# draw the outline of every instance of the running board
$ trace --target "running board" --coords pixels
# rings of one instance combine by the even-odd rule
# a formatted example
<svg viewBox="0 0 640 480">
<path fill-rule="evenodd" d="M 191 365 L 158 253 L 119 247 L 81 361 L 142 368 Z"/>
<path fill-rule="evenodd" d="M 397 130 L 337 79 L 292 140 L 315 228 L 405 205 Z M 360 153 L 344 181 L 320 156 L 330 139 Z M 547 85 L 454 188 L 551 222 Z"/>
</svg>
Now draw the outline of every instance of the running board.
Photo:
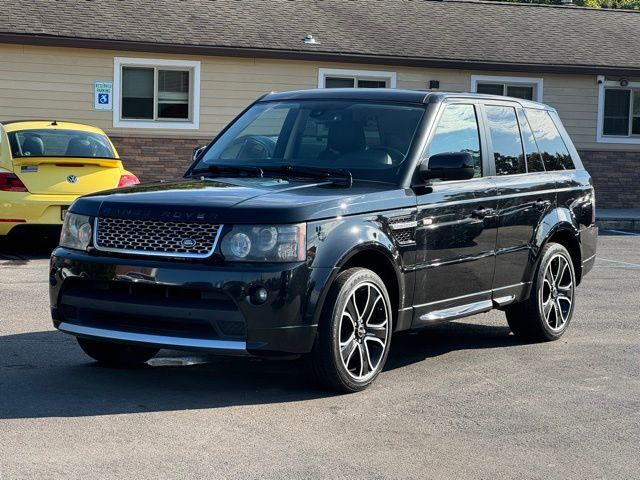
<svg viewBox="0 0 640 480">
<path fill-rule="evenodd" d="M 493 300 L 485 300 L 468 304 L 430 312 L 424 314 L 419 317 L 419 322 L 426 324 L 435 324 L 445 322 L 472 315 L 489 311 L 493 308 Z"/>
<path fill-rule="evenodd" d="M 510 304 L 514 302 L 517 296 L 513 295 L 509 295 L 507 296 L 499 297 L 493 299 L 493 303 L 495 308 L 499 308 Z"/>
</svg>

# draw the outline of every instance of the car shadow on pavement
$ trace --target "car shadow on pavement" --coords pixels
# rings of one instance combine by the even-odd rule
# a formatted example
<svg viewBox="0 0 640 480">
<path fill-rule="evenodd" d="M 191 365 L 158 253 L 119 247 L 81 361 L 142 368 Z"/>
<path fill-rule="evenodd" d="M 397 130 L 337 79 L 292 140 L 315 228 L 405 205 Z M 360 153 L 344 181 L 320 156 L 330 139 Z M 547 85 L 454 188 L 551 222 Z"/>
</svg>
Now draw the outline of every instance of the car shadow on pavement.
<svg viewBox="0 0 640 480">
<path fill-rule="evenodd" d="M 100 367 L 83 354 L 73 338 L 56 331 L 44 331 L 0 337 L 0 419 L 19 418 L 69 417 L 192 409 L 218 408 L 229 406 L 291 402 L 327 397 L 333 394 L 315 387 L 303 361 L 217 357 L 201 357 L 164 350 L 147 366 L 131 370 Z M 385 370 L 392 370 L 458 349 L 481 349 L 513 346 L 519 344 L 505 327 L 451 323 L 430 328 L 417 334 L 399 334 L 396 338 Z"/>
<path fill-rule="evenodd" d="M 393 338 L 391 351 L 384 370 L 387 371 L 413 364 L 429 358 L 440 356 L 452 351 L 499 348 L 521 345 L 526 343 L 510 334 L 510 330 L 505 319 L 504 326 L 500 326 L 461 322 L 457 321 L 430 326 L 420 330 L 398 334 Z"/>
<path fill-rule="evenodd" d="M 31 237 L 23 234 L 19 236 L 11 236 L 7 238 L 0 238 L 0 265 L 19 265 L 27 263 L 29 260 L 40 259 L 48 259 L 58 242 L 59 232 L 58 236 L 35 233 Z"/>
</svg>

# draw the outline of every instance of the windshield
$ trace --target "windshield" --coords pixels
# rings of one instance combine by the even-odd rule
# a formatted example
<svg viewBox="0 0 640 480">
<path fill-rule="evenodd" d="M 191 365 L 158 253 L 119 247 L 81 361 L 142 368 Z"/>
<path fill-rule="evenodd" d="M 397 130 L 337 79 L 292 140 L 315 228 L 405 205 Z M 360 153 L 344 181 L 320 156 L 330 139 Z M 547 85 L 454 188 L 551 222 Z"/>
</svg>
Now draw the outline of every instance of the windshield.
<svg viewBox="0 0 640 480">
<path fill-rule="evenodd" d="M 346 169 L 357 179 L 393 182 L 397 180 L 398 168 L 405 159 L 415 132 L 424 112 L 422 107 L 401 104 L 322 100 L 318 101 L 262 102 L 253 106 L 239 119 L 212 145 L 205 151 L 195 168 L 200 171 L 215 165 L 221 165 L 242 167 L 251 166 L 263 168 L 268 174 L 268 167 L 281 167 L 285 165 L 323 169 Z"/>
<path fill-rule="evenodd" d="M 28 157 L 56 157 L 107 158 L 112 159 L 116 158 L 113 148 L 105 135 L 77 130 L 51 129 L 32 129 L 8 132 L 13 158 Z"/>
</svg>

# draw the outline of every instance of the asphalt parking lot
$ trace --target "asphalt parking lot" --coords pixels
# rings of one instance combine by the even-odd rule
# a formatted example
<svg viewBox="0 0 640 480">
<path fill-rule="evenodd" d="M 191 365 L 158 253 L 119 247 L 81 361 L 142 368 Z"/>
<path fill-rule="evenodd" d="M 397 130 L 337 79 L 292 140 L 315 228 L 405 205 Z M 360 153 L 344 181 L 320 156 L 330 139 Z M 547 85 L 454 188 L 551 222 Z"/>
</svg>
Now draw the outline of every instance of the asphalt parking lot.
<svg viewBox="0 0 640 480">
<path fill-rule="evenodd" d="M 129 371 L 100 368 L 83 355 L 72 338 L 53 330 L 48 313 L 46 250 L 5 244 L 0 250 L 0 480 L 24 478 L 318 478 L 633 479 L 640 475 L 640 235 L 601 236 L 597 264 L 578 290 L 576 311 L 569 331 L 560 341 L 543 344 L 521 344 L 510 334 L 502 313 L 493 312 L 411 334 L 396 335 L 386 370 L 371 389 L 358 394 L 338 397 L 314 388 L 297 362 L 191 357 L 165 350 L 146 368 Z"/>
</svg>

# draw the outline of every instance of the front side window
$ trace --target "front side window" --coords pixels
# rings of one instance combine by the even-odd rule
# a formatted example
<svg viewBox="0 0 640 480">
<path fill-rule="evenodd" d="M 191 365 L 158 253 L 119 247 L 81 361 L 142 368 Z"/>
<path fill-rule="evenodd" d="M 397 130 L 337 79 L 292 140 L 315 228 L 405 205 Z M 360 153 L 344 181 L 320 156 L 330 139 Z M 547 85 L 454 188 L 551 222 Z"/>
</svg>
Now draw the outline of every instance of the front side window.
<svg viewBox="0 0 640 480">
<path fill-rule="evenodd" d="M 538 147 L 544 162 L 544 166 L 547 171 L 554 170 L 561 170 L 574 169 L 575 167 L 567 148 L 560 134 L 549 113 L 545 110 L 531 109 L 525 109 L 526 116 L 532 129 Z"/>
<path fill-rule="evenodd" d="M 197 128 L 199 118 L 199 74 L 200 62 L 140 59 L 115 58 L 114 77 L 114 126 L 134 128 Z"/>
<path fill-rule="evenodd" d="M 526 166 L 520 131 L 515 109 L 513 107 L 499 106 L 486 106 L 485 109 L 493 148 L 496 171 L 497 175 L 506 175 L 526 173 Z"/>
<path fill-rule="evenodd" d="M 606 88 L 604 92 L 604 100 L 603 135 L 629 137 L 635 135 L 640 135 L 640 89 L 633 89 Z"/>
<path fill-rule="evenodd" d="M 105 158 L 112 159 L 116 157 L 109 141 L 106 136 L 98 133 L 61 129 L 32 129 L 8 132 L 8 136 L 13 158 L 38 157 L 60 157 L 83 158 Z"/>
<path fill-rule="evenodd" d="M 399 174 L 399 167 L 404 161 L 424 111 L 422 106 L 384 103 L 324 100 L 262 102 L 253 106 L 246 112 L 212 145 L 203 153 L 200 161 L 194 168 L 198 170 L 216 165 L 261 167 L 267 174 L 272 169 L 287 165 L 317 168 L 349 170 L 355 178 L 393 183 Z"/>
<path fill-rule="evenodd" d="M 480 141 L 478 123 L 474 105 L 460 104 L 453 104 L 445 107 L 435 131 L 427 151 L 427 156 L 431 156 L 442 153 L 446 153 L 465 152 L 470 153 L 474 161 L 474 177 L 478 177 L 482 176 L 482 161 L 480 147 Z"/>
</svg>

